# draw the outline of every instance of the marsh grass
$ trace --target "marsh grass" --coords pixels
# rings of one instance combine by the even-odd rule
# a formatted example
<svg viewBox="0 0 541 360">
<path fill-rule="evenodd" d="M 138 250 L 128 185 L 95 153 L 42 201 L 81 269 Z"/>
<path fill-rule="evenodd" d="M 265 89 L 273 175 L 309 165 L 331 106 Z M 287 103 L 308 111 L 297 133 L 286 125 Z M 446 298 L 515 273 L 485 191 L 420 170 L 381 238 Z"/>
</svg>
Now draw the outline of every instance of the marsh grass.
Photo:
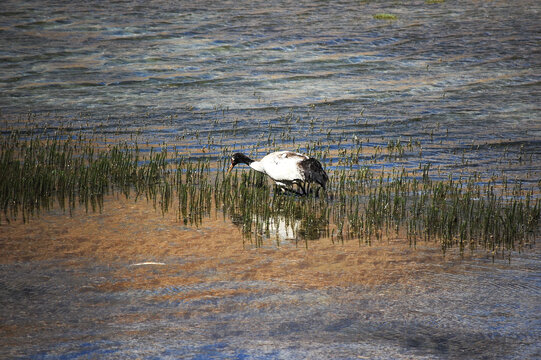
<svg viewBox="0 0 541 360">
<path fill-rule="evenodd" d="M 186 225 L 200 226 L 206 217 L 213 215 L 229 218 L 240 228 L 245 242 L 257 247 L 272 239 L 273 227 L 280 223 L 294 230 L 294 239 L 297 245 L 309 247 L 310 241 L 327 237 L 333 242 L 356 240 L 361 244 L 368 244 L 391 236 L 407 238 L 414 247 L 419 240 L 440 242 L 443 253 L 453 247 L 465 250 L 485 249 L 494 256 L 529 246 L 538 235 L 541 206 L 538 194 L 531 189 L 524 189 L 520 181 L 513 182 L 506 179 L 485 181 L 477 175 L 443 179 L 433 179 L 434 172 L 429 163 L 421 163 L 417 169 L 381 166 L 379 170 L 372 169 L 360 162 L 379 164 L 423 149 L 413 141 L 391 140 L 384 146 L 376 145 L 368 148 L 369 138 L 364 142 L 357 138 L 349 148 L 332 148 L 324 143 L 298 144 L 306 152 L 321 159 L 329 168 L 330 181 L 328 191 L 305 197 L 283 194 L 271 185 L 266 177 L 256 172 L 238 169 L 231 174 L 227 174 L 230 150 L 228 146 L 222 147 L 222 154 L 212 162 L 208 156 L 194 156 L 175 147 L 142 145 L 134 141 L 113 144 L 80 134 L 64 133 L 57 135 L 13 132 L 2 137 L 0 159 L 0 203 L 3 213 L 2 222 L 20 218 L 24 221 L 56 206 L 69 213 L 79 206 L 88 211 L 102 211 L 106 194 L 120 194 L 138 201 L 145 199 L 161 212 L 175 211 L 179 221 Z M 254 144 L 254 151 L 262 144 Z"/>
<path fill-rule="evenodd" d="M 399 18 L 395 15 L 386 13 L 379 13 L 373 15 L 373 18 L 379 20 L 391 20 L 393 21 L 398 19 Z"/>
</svg>

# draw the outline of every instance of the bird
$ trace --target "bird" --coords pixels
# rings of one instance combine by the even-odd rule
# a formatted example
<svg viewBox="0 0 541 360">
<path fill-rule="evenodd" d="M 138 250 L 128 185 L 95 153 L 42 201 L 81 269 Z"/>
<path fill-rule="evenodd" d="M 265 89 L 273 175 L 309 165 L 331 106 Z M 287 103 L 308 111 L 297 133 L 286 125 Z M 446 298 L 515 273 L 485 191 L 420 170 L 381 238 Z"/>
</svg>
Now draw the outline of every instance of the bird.
<svg viewBox="0 0 541 360">
<path fill-rule="evenodd" d="M 261 160 L 255 161 L 241 153 L 235 153 L 231 158 L 231 164 L 228 170 L 228 174 L 238 163 L 243 163 L 249 166 L 253 169 L 267 175 L 284 191 L 290 191 L 302 195 L 308 195 L 310 192 L 310 184 L 315 182 L 320 185 L 316 193 L 316 197 L 319 193 L 320 188 L 326 189 L 326 185 L 328 177 L 320 162 L 316 159 L 293 151 L 277 151 L 264 156 Z M 300 188 L 301 193 L 297 192 L 293 188 L 294 183 Z"/>
</svg>

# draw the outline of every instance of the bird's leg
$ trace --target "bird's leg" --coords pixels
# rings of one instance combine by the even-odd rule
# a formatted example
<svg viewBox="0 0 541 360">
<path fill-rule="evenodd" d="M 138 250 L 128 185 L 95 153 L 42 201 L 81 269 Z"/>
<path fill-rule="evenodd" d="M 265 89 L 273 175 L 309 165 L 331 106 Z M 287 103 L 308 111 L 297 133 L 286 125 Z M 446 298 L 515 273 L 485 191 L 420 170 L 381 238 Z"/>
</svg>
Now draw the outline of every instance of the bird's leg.
<svg viewBox="0 0 541 360">
<path fill-rule="evenodd" d="M 305 196 L 307 196 L 310 189 L 310 183 L 307 184 L 307 183 L 302 182 L 298 184 L 301 187 L 302 193 Z"/>
<path fill-rule="evenodd" d="M 299 182 L 294 182 L 292 186 L 292 189 L 294 185 L 297 185 L 298 192 L 301 196 L 302 195 L 304 194 L 304 190 Z"/>
<path fill-rule="evenodd" d="M 291 188 L 284 188 L 284 190 L 288 191 L 296 195 L 302 196 L 303 194 Z"/>
<path fill-rule="evenodd" d="M 302 195 L 302 194 L 291 188 L 282 183 L 276 183 L 276 187 L 283 191 L 284 192 L 290 192 L 297 195 Z"/>
</svg>

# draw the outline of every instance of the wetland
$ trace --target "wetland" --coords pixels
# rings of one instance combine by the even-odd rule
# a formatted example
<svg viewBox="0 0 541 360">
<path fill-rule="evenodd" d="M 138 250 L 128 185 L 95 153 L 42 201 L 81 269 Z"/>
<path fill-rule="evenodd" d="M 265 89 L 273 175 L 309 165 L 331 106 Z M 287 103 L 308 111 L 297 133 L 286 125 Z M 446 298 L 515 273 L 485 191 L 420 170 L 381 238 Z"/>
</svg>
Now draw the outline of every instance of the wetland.
<svg viewBox="0 0 541 360">
<path fill-rule="evenodd" d="M 531 1 L 477 3 L 441 1 L 385 2 L 184 3 L 78 3 L 64 6 L 54 2 L 8 1 L 0 18 L 0 111 L 0 256 L 0 356 L 7 358 L 63 359 L 112 358 L 286 358 L 536 358 L 540 356 L 541 253 L 539 247 L 541 208 L 541 127 L 539 119 L 539 3 Z M 279 193 L 269 179 L 240 165 L 227 174 L 231 154 L 239 151 L 257 159 L 272 151 L 288 149 L 319 158 L 330 178 L 326 191 L 304 197 Z"/>
</svg>

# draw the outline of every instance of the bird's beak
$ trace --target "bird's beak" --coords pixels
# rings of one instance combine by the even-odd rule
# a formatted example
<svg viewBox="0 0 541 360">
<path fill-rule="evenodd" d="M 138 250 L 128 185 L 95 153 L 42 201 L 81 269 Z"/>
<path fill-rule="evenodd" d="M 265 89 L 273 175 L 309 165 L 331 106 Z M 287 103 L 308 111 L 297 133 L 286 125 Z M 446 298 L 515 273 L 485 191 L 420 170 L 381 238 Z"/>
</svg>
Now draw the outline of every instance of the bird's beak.
<svg viewBox="0 0 541 360">
<path fill-rule="evenodd" d="M 229 174 L 232 170 L 234 167 L 234 166 L 232 163 L 228 169 L 227 174 Z"/>
</svg>

